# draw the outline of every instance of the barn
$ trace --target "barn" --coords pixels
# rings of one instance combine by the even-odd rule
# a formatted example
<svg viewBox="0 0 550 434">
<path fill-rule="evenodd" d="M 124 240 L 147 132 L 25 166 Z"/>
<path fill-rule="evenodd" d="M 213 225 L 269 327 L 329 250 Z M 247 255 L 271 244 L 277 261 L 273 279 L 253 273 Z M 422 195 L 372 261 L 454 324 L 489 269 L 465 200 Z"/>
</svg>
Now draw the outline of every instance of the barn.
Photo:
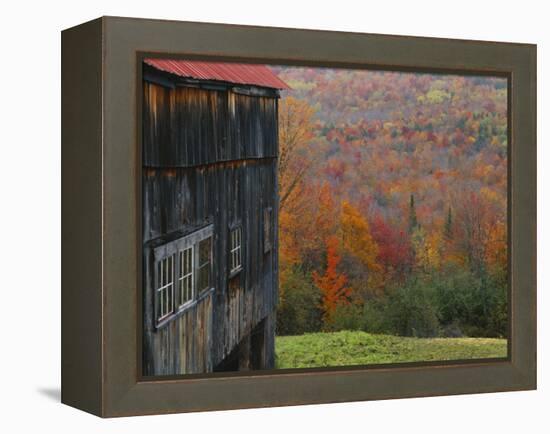
<svg viewBox="0 0 550 434">
<path fill-rule="evenodd" d="M 278 203 L 277 180 L 278 132 L 278 101 L 281 90 L 289 88 L 267 67 L 262 65 L 162 59 L 150 58 L 143 61 L 142 183 L 143 297 L 143 375 L 175 375 L 237 370 L 274 368 L 275 311 L 278 293 L 278 251 L 277 233 Z"/>
</svg>

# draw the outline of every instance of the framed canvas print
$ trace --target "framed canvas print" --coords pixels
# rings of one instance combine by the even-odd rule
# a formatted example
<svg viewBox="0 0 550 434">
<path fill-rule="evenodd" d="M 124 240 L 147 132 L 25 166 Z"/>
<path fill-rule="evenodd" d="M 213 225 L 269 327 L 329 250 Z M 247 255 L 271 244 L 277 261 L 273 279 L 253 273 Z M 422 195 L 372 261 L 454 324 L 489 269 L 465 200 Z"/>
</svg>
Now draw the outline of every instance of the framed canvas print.
<svg viewBox="0 0 550 434">
<path fill-rule="evenodd" d="M 62 402 L 103 417 L 531 389 L 536 385 L 536 46 L 530 45 L 104 17 L 62 32 Z"/>
</svg>

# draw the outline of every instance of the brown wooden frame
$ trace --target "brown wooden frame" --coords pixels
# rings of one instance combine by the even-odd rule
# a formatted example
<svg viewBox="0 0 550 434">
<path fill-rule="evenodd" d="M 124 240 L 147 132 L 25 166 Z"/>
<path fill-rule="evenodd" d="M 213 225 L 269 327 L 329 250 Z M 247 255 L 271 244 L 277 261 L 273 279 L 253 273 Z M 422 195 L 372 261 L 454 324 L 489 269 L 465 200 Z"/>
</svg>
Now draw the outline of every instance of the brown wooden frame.
<svg viewBox="0 0 550 434">
<path fill-rule="evenodd" d="M 534 389 L 536 385 L 536 45 L 227 25 L 105 17 L 62 31 L 62 402 L 103 417 L 411 397 Z M 141 60 L 144 55 L 246 61 L 250 62 L 506 76 L 509 80 L 509 305 L 510 333 L 508 359 L 272 371 L 143 379 L 140 374 L 141 275 L 140 187 Z"/>
</svg>

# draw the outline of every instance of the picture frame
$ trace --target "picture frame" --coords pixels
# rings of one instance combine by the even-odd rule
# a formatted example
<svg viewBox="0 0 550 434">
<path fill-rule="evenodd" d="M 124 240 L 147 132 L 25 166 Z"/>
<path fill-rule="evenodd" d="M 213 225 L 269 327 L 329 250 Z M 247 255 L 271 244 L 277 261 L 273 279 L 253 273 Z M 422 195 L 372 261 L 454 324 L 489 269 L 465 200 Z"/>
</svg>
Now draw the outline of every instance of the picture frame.
<svg viewBox="0 0 550 434">
<path fill-rule="evenodd" d="M 536 389 L 536 45 L 382 35 L 109 17 L 102 18 L 62 31 L 62 402 L 101 417 L 109 417 L 353 401 Z M 375 69 L 410 72 L 475 73 L 508 77 L 508 137 L 509 343 L 507 359 L 411 363 L 302 370 L 217 373 L 180 377 L 144 378 L 141 374 L 141 168 L 141 62 L 145 57 L 168 56 L 175 58 Z"/>
</svg>

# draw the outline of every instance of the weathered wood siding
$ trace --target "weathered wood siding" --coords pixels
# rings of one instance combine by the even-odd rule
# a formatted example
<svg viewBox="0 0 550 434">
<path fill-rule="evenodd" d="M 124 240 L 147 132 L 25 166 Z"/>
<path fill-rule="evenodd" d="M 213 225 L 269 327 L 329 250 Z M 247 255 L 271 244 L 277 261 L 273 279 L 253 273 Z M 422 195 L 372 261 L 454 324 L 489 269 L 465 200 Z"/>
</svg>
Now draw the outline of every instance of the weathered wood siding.
<svg viewBox="0 0 550 434">
<path fill-rule="evenodd" d="M 209 372 L 213 369 L 211 356 L 213 316 L 213 291 L 199 302 L 165 325 L 157 330 L 148 327 L 144 335 L 144 346 L 147 350 L 144 356 L 144 374 L 149 375 L 156 375 L 179 374 Z M 152 302 L 145 309 L 145 318 L 153 324 L 153 317 Z"/>
<path fill-rule="evenodd" d="M 210 372 L 264 319 L 266 327 L 261 357 L 263 367 L 274 367 L 274 312 L 277 300 L 277 149 L 277 98 L 236 94 L 229 89 L 224 91 L 182 87 L 170 88 L 144 81 L 143 165 L 144 316 L 144 375 L 153 375 Z M 183 314 L 159 330 L 155 330 L 152 306 L 154 296 L 152 247 L 191 232 L 208 224 L 214 224 L 213 252 L 214 270 L 214 291 Z M 243 243 L 243 270 L 229 280 L 229 229 L 237 224 L 242 227 Z M 265 208 L 272 208 L 273 248 L 264 254 L 263 221 Z"/>
<path fill-rule="evenodd" d="M 277 99 L 273 98 L 243 95 L 226 90 L 222 91 L 179 86 L 172 89 L 160 85 L 144 82 L 144 104 L 147 109 L 144 116 L 143 153 L 144 165 L 150 167 L 185 167 L 209 164 L 216 162 L 257 158 L 276 157 L 278 152 L 277 125 Z"/>
</svg>

